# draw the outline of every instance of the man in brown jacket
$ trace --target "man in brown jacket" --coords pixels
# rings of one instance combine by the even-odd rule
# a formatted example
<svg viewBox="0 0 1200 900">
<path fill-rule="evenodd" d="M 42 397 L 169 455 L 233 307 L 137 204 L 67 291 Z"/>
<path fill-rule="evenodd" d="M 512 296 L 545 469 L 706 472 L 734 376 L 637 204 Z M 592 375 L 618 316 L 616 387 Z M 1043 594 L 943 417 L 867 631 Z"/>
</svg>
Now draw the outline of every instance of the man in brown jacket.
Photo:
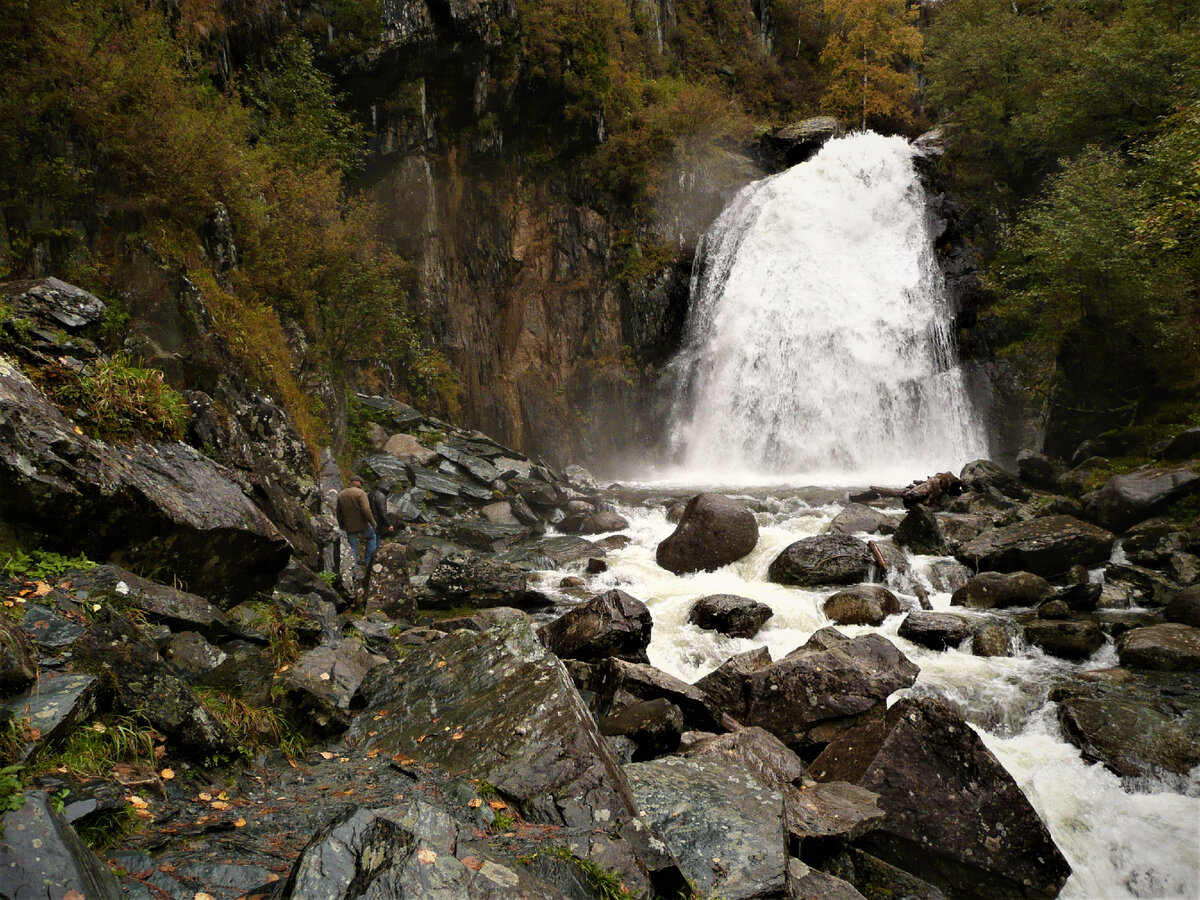
<svg viewBox="0 0 1200 900">
<path fill-rule="evenodd" d="M 339 526 L 347 533 L 356 566 L 358 557 L 358 546 L 360 537 L 366 536 L 366 546 L 364 567 L 369 570 L 372 559 L 378 544 L 375 528 L 376 522 L 370 507 L 368 497 L 363 488 L 363 480 L 356 476 L 351 479 L 351 484 L 339 493 L 336 505 L 336 513 Z"/>
</svg>

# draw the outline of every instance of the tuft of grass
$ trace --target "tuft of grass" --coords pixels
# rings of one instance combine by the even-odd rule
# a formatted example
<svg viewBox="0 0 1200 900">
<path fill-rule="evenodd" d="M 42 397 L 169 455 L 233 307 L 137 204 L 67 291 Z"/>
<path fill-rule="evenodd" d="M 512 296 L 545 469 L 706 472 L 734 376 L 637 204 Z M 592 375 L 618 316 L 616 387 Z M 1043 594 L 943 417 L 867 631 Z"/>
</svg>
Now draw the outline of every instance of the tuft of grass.
<svg viewBox="0 0 1200 900">
<path fill-rule="evenodd" d="M 154 767 L 158 758 L 157 734 L 144 722 L 130 716 L 113 716 L 77 727 L 59 747 L 38 757 L 30 775 L 41 775 L 62 770 L 81 777 L 108 776 L 117 763 L 129 763 Z"/>
<path fill-rule="evenodd" d="M 307 741 L 291 725 L 280 711 L 273 707 L 255 707 L 221 690 L 200 688 L 198 693 L 208 710 L 231 731 L 245 755 L 252 755 L 253 751 L 269 747 L 277 747 L 290 759 L 303 759 L 308 749 Z"/>
<path fill-rule="evenodd" d="M 541 854 L 570 863 L 580 871 L 602 900 L 638 900 L 642 895 L 627 888 L 617 873 L 589 859 L 578 857 L 568 847 L 552 846 L 531 854 L 518 857 L 518 862 L 528 866 Z"/>
<path fill-rule="evenodd" d="M 182 438 L 189 416 L 189 408 L 185 399 L 165 382 L 162 371 L 138 367 L 119 353 L 110 359 L 93 361 L 78 371 L 56 362 L 41 369 L 39 377 L 42 385 L 57 404 L 70 416 L 76 416 L 80 409 L 83 413 L 82 422 L 93 436 L 110 441 L 128 441 L 140 436 L 174 441 Z"/>
<path fill-rule="evenodd" d="M 91 816 L 86 822 L 75 826 L 75 831 L 83 842 L 96 853 L 102 853 L 120 844 L 144 827 L 144 821 L 137 816 L 135 808 L 131 804 L 127 804 L 119 810 L 108 811 Z"/>
</svg>

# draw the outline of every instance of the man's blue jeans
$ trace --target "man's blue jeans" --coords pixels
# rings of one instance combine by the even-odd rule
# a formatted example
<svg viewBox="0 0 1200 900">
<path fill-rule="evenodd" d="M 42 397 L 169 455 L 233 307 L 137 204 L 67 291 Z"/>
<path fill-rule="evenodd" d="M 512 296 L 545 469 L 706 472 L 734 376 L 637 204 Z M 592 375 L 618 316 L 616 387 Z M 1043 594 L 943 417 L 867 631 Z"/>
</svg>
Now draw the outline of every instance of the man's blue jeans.
<svg viewBox="0 0 1200 900">
<path fill-rule="evenodd" d="M 355 566 L 357 565 L 359 540 L 360 536 L 366 535 L 366 546 L 364 568 L 369 569 L 373 557 L 378 545 L 378 540 L 374 528 L 368 525 L 363 532 L 346 532 L 350 545 Z"/>
</svg>

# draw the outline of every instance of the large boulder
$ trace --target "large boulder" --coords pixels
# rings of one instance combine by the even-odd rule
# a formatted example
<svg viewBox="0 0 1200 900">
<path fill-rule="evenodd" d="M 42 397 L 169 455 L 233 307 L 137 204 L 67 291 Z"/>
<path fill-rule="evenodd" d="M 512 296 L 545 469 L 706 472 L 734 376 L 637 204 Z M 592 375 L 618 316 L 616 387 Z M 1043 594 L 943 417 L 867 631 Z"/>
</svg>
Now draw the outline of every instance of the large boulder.
<svg viewBox="0 0 1200 900">
<path fill-rule="evenodd" d="M 428 577 L 427 586 L 430 595 L 423 600 L 433 607 L 451 608 L 464 605 L 474 608 L 505 606 L 521 609 L 543 608 L 552 605 L 550 600 L 540 593 L 529 588 L 527 573 L 515 564 L 461 552 L 448 555 L 439 562 Z"/>
<path fill-rule="evenodd" d="M 1200 671 L 1200 628 L 1176 623 L 1169 623 L 1133 629 L 1124 633 L 1118 641 L 1118 652 L 1122 666 L 1163 671 Z"/>
<path fill-rule="evenodd" d="M 774 614 L 771 607 L 748 598 L 725 594 L 704 596 L 694 603 L 689 611 L 688 622 L 702 628 L 739 638 L 752 638 Z"/>
<path fill-rule="evenodd" d="M 945 556 L 948 552 L 948 544 L 941 532 L 939 523 L 933 512 L 921 504 L 915 504 L 896 528 L 894 542 L 914 554 Z"/>
<path fill-rule="evenodd" d="M 851 584 L 865 581 L 875 561 L 870 549 L 866 543 L 848 535 L 829 533 L 805 538 L 790 545 L 771 563 L 768 573 L 771 582 L 787 585 L 800 586 Z"/>
<path fill-rule="evenodd" d="M 670 757 L 624 766 L 639 809 L 679 858 L 680 866 L 697 890 L 733 900 L 778 897 L 785 889 L 787 859 L 782 796 L 777 792 L 763 787 L 747 769 L 736 761 L 715 757 L 686 758 Z"/>
<path fill-rule="evenodd" d="M 889 616 L 900 612 L 899 599 L 889 590 L 881 585 L 858 585 L 836 592 L 825 600 L 822 608 L 826 616 L 837 625 L 865 625 L 878 626 Z"/>
<path fill-rule="evenodd" d="M 650 665 L 629 662 L 615 658 L 611 658 L 598 665 L 593 686 L 596 696 L 596 707 L 605 713 L 619 706 L 620 697 L 630 697 L 640 700 L 666 699 L 683 712 L 686 727 L 693 730 L 712 731 L 721 729 L 721 715 L 710 697 L 697 686 L 690 685 Z"/>
<path fill-rule="evenodd" d="M 1025 571 L 1048 577 L 1063 574 L 1076 565 L 1093 566 L 1109 559 L 1114 541 L 1113 533 L 1069 516 L 1062 515 L 1039 518 L 986 532 L 959 548 L 956 557 L 981 571 L 992 570 L 1004 572 Z"/>
<path fill-rule="evenodd" d="M 1200 490 L 1200 464 L 1181 464 L 1172 466 L 1157 466 L 1111 477 L 1088 505 L 1088 514 L 1102 525 L 1118 531 L 1163 512 L 1172 504 Z"/>
<path fill-rule="evenodd" d="M 967 463 L 960 472 L 960 478 L 969 490 L 980 494 L 1004 497 L 1014 500 L 1025 500 L 1030 494 L 1017 476 L 988 460 L 981 459 Z"/>
<path fill-rule="evenodd" d="M 878 793 L 885 818 L 879 828 L 859 838 L 858 845 L 870 853 L 940 887 L 950 896 L 989 898 L 1055 898 L 1072 871 L 1018 785 L 957 712 L 941 699 L 901 699 L 882 717 L 868 721 L 832 742 L 810 766 L 809 773 L 819 781 L 848 781 Z"/>
<path fill-rule="evenodd" d="M 19 723 L 23 720 L 30 727 L 13 730 L 12 734 L 16 744 L 12 751 L 17 762 L 24 762 L 46 747 L 62 740 L 97 711 L 99 698 L 99 685 L 96 678 L 88 674 L 47 674 L 25 692 L 16 694 L 0 704 L 0 721 Z"/>
<path fill-rule="evenodd" d="M 679 708 L 664 698 L 635 702 L 597 721 L 601 734 L 607 737 L 620 736 L 629 739 L 635 747 L 630 760 L 637 763 L 675 752 L 678 748 L 684 728 L 683 714 Z"/>
<path fill-rule="evenodd" d="M 1200 585 L 1193 585 L 1192 587 L 1186 588 L 1169 601 L 1165 609 L 1165 615 L 1169 621 L 1194 627 L 1200 627 Z"/>
<path fill-rule="evenodd" d="M 646 650 L 651 638 L 652 616 L 645 604 L 625 592 L 615 589 L 596 596 L 539 629 L 538 636 L 547 647 L 559 657 L 586 660 L 597 660 L 615 657 L 637 663 L 649 663 Z"/>
<path fill-rule="evenodd" d="M 817 633 L 808 643 L 782 659 L 743 674 L 740 697 L 729 692 L 722 710 L 744 725 L 759 725 L 793 748 L 799 750 L 830 741 L 865 714 L 881 712 L 890 693 L 912 685 L 919 671 L 888 639 L 874 633 L 850 639 L 830 627 Z"/>
<path fill-rule="evenodd" d="M 1038 647 L 1050 654 L 1065 659 L 1086 659 L 1104 644 L 1103 632 L 1096 622 L 1088 620 L 1040 620 L 1027 623 L 1024 628 L 1025 639 L 1028 643 Z"/>
<path fill-rule="evenodd" d="M 748 675 L 771 664 L 772 658 L 769 650 L 764 646 L 732 656 L 719 666 L 696 682 L 695 687 L 720 710 L 744 710 L 744 696 L 743 689 Z"/>
<path fill-rule="evenodd" d="M 112 603 L 137 610 L 147 621 L 162 624 L 176 631 L 186 630 L 196 632 L 212 639 L 231 636 L 236 630 L 219 608 L 202 597 L 173 587 L 152 582 L 118 566 L 105 565 L 67 573 L 64 578 L 70 581 L 73 594 L 83 601 Z"/>
<path fill-rule="evenodd" d="M 831 520 L 829 531 L 851 535 L 858 533 L 879 534 L 884 535 L 893 533 L 896 529 L 897 524 L 894 517 L 862 503 L 850 502 Z"/>
<path fill-rule="evenodd" d="M 50 897 L 59 900 L 120 900 L 124 895 L 120 884 L 111 871 L 77 835 L 44 793 L 35 791 L 25 794 L 21 806 L 6 813 L 0 822 L 0 896 L 10 900 L 43 900 Z"/>
<path fill-rule="evenodd" d="M 683 574 L 702 570 L 711 571 L 741 559 L 753 550 L 758 540 L 758 525 L 752 511 L 744 504 L 719 494 L 703 493 L 694 497 L 688 502 L 681 520 L 674 533 L 658 545 L 656 559 L 659 565 L 676 574 Z"/>
<path fill-rule="evenodd" d="M 388 679 L 375 683 L 367 708 L 352 724 L 346 739 L 361 750 L 406 755 L 424 763 L 489 782 L 528 822 L 597 830 L 579 855 L 604 850 L 607 865 L 617 869 L 631 889 L 647 889 L 655 879 L 669 880 L 670 873 L 649 871 L 639 843 L 646 838 L 629 785 L 560 661 L 542 645 L 529 625 L 515 622 L 480 633 L 460 630 L 430 645 L 415 647 L 406 657 L 387 666 Z"/>
<path fill-rule="evenodd" d="M 0 518 L 19 526 L 43 530 L 64 544 L 82 549 L 95 559 L 114 557 L 140 568 L 161 570 L 197 594 L 231 604 L 260 590 L 269 590 L 290 557 L 289 546 L 269 519 L 252 503 L 226 469 L 182 443 L 140 443 L 118 448 L 83 435 L 15 365 L 0 357 Z"/>
<path fill-rule="evenodd" d="M 958 645 L 972 635 L 972 627 L 959 615 L 920 610 L 912 610 L 898 628 L 898 636 L 924 647 L 935 650 L 944 650 Z"/>
<path fill-rule="evenodd" d="M 415 620 L 417 613 L 415 594 L 410 584 L 406 549 L 401 543 L 388 541 L 382 544 L 374 555 L 363 598 L 364 608 L 367 614 L 379 612 L 396 621 L 411 623 Z"/>
<path fill-rule="evenodd" d="M 305 653 L 279 677 L 275 690 L 295 712 L 295 719 L 319 734 L 341 733 L 349 724 L 351 701 L 366 675 L 384 660 L 369 652 L 360 641 L 344 639 L 334 643 L 323 644 Z"/>
</svg>

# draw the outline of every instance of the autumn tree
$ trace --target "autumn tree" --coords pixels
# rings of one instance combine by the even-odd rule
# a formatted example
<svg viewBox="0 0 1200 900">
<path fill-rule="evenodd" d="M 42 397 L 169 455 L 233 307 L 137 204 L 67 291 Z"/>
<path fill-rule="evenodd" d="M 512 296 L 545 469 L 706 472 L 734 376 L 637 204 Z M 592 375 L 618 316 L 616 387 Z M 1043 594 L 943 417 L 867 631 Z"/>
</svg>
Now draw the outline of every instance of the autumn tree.
<svg viewBox="0 0 1200 900">
<path fill-rule="evenodd" d="M 825 7 L 830 33 L 820 61 L 829 71 L 829 82 L 822 100 L 822 108 L 840 117 L 859 119 L 864 131 L 870 123 L 908 124 L 912 121 L 916 83 L 909 66 L 921 56 L 922 36 L 915 23 L 918 11 L 908 8 L 903 0 L 826 0 Z"/>
</svg>

